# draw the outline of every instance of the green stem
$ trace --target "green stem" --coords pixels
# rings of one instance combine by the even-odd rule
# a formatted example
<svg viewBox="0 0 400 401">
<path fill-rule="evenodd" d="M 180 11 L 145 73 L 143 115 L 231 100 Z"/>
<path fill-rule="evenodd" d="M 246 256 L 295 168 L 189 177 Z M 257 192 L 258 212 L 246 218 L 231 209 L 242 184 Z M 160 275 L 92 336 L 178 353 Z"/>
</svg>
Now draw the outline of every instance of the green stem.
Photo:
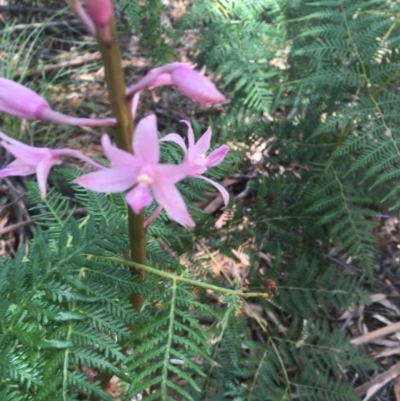
<svg viewBox="0 0 400 401">
<path fill-rule="evenodd" d="M 244 292 L 240 290 L 234 290 L 210 284 L 192 279 L 184 277 L 183 275 L 179 275 L 172 273 L 160 270 L 149 266 L 119 258 L 113 257 L 108 257 L 99 255 L 87 254 L 88 258 L 96 258 L 104 260 L 108 260 L 115 263 L 127 265 L 147 272 L 153 274 L 169 279 L 173 281 L 177 281 L 184 282 L 191 285 L 203 288 L 217 292 L 228 295 L 233 295 L 238 296 L 244 298 L 253 298 L 255 297 L 270 298 L 269 293 L 261 292 Z"/>
<path fill-rule="evenodd" d="M 133 121 L 131 113 L 131 103 L 125 96 L 125 87 L 124 74 L 122 66 L 120 48 L 114 18 L 110 24 L 110 28 L 112 39 L 111 44 L 105 44 L 99 41 L 99 45 L 104 67 L 107 87 L 113 116 L 117 119 L 117 125 L 115 129 L 115 140 L 118 147 L 129 152 L 133 152 L 132 145 L 132 139 L 134 130 Z M 131 257 L 133 262 L 144 264 L 146 263 L 146 249 L 143 213 L 135 215 L 128 206 L 128 217 Z M 141 309 L 143 298 L 140 294 L 131 294 L 130 300 L 132 305 L 138 313 Z M 145 275 L 142 270 L 139 273 L 144 280 Z M 133 274 L 138 274 L 137 269 L 132 269 Z"/>
</svg>

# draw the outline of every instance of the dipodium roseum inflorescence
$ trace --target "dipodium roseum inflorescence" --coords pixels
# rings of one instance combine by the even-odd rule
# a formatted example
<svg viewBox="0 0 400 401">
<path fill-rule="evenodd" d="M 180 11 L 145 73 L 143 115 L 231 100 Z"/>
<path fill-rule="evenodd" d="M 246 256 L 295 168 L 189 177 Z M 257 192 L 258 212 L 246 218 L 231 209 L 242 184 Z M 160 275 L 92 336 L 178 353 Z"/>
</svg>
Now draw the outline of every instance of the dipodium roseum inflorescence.
<svg viewBox="0 0 400 401">
<path fill-rule="evenodd" d="M 208 169 L 221 163 L 228 152 L 228 147 L 224 145 L 206 155 L 210 146 L 211 132 L 209 128 L 196 144 L 191 125 L 185 121 L 188 127 L 188 147 L 178 134 L 168 134 L 161 141 L 174 141 L 183 148 L 185 155 L 181 164 L 160 164 L 160 154 L 156 115 L 149 115 L 139 121 L 132 140 L 133 153 L 114 147 L 109 136 L 104 133 L 102 142 L 104 153 L 110 162 L 110 166 L 104 166 L 74 149 L 60 149 L 40 148 L 27 145 L 0 132 L 0 142 L 16 159 L 0 171 L 0 178 L 10 176 L 36 174 L 42 199 L 46 194 L 46 181 L 52 167 L 60 163 L 64 157 L 75 157 L 88 163 L 98 170 L 84 175 L 75 180 L 77 184 L 97 192 L 117 192 L 126 191 L 126 201 L 136 215 L 155 200 L 159 204 L 158 211 L 164 209 L 171 219 L 192 228 L 194 224 L 176 184 L 188 177 L 200 178 L 214 185 L 221 194 L 226 205 L 229 198 L 227 191 L 219 184 L 203 175 Z M 165 85 L 173 85 L 188 98 L 205 105 L 224 102 L 226 99 L 211 81 L 199 73 L 188 63 L 175 62 L 151 69 L 140 81 L 126 89 L 125 96 L 126 106 L 132 100 L 132 118 L 134 118 L 141 91 Z M 26 86 L 8 79 L 0 77 L 0 111 L 25 119 L 47 120 L 58 124 L 117 127 L 117 122 L 115 118 L 97 119 L 72 117 L 53 110 L 44 98 Z M 113 13 L 112 0 L 69 0 L 71 8 L 86 27 L 89 33 L 109 48 L 113 43 L 110 29 Z"/>
</svg>

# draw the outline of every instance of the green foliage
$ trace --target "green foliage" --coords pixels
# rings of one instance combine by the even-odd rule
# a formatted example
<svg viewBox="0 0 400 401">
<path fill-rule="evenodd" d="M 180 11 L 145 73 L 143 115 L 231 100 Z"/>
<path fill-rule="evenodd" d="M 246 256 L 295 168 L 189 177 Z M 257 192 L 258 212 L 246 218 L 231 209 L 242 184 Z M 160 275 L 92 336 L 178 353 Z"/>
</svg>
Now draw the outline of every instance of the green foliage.
<svg viewBox="0 0 400 401">
<path fill-rule="evenodd" d="M 140 393 L 148 400 L 259 400 L 261 393 L 264 400 L 358 400 L 348 383 L 349 377 L 374 366 L 358 348 L 351 346 L 335 317 L 359 303 L 369 302 L 365 293 L 343 266 L 336 266 L 337 258 L 349 258 L 371 277 L 375 259 L 373 215 L 399 206 L 399 127 L 397 87 L 399 83 L 399 6 L 394 2 L 362 1 L 201 0 L 194 2 L 181 27 L 200 30 L 198 62 L 213 69 L 231 100 L 213 126 L 221 142 L 230 141 L 238 155 L 244 149 L 260 155 L 244 170 L 246 188 L 233 188 L 238 197 L 230 202 L 226 224 L 222 229 L 215 228 L 215 220 L 191 203 L 189 207 L 198 225 L 192 233 L 170 223 L 164 212 L 149 228 L 147 238 L 148 264 L 162 272 L 170 271 L 221 286 L 209 265 L 210 255 L 199 256 L 198 245 L 234 259 L 238 248 L 250 259 L 245 283 L 251 291 L 271 291 L 276 284 L 278 293 L 271 300 L 244 300 L 234 296 L 220 297 L 164 277 L 148 275 L 145 287 L 125 267 L 92 256 L 116 256 L 128 248 L 124 196 L 95 194 L 74 186 L 76 199 L 87 209 L 87 217 L 76 220 L 71 204 L 53 190 L 43 202 L 34 186 L 30 187 L 32 210 L 40 227 L 26 257 L 21 250 L 13 261 L 4 261 L 0 268 L 0 333 L 1 396 L 6 400 L 77 399 L 80 392 L 107 398 L 97 383 L 91 383 L 84 373 L 86 367 L 117 375 L 127 386 L 127 399 Z M 161 24 L 162 1 L 147 2 L 125 1 L 120 2 L 157 64 L 170 60 L 172 50 L 163 35 L 169 30 Z M 178 187 L 189 202 L 203 201 L 210 186 L 193 178 Z M 140 316 L 135 315 L 127 301 L 131 292 L 144 293 L 145 301 Z M 172 163 L 182 159 L 182 152 L 172 144 L 163 144 L 163 159 Z M 221 178 L 238 157 L 230 159 L 215 175 Z M 71 171 L 62 173 L 70 182 L 79 173 Z M 129 353 L 122 352 L 120 342 L 129 343 Z M 256 311 L 268 312 L 268 322 Z M 137 328 L 132 334 L 128 329 L 129 324 Z"/>
<path fill-rule="evenodd" d="M 253 2 L 247 1 L 233 2 L 202 0 L 194 5 L 186 23 L 202 28 L 202 38 L 198 45 L 202 52 L 199 60 L 216 69 L 224 79 L 222 83 L 231 93 L 231 106 L 221 118 L 220 123 L 229 138 L 243 140 L 243 145 L 262 144 L 262 140 L 268 140 L 263 160 L 270 172 L 268 196 L 274 200 L 272 205 L 259 201 L 266 220 L 265 212 L 275 221 L 279 213 L 289 214 L 311 239 L 318 232 L 326 242 L 333 238 L 337 249 L 354 258 L 371 278 L 375 255 L 372 216 L 376 214 L 376 205 L 382 203 L 391 210 L 399 206 L 399 122 L 397 110 L 400 106 L 396 90 L 398 82 L 399 58 L 397 47 L 400 30 L 397 20 L 389 17 L 398 9 L 398 5 L 369 1 L 314 2 L 292 1 L 285 4 L 279 1 Z M 287 171 L 282 174 L 273 173 L 280 167 L 297 165 L 297 175 Z M 278 203 L 287 203 L 291 206 L 283 211 Z M 254 220 L 259 221 L 257 209 L 253 209 Z M 254 182 L 253 187 L 257 194 L 261 188 Z M 271 221 L 270 230 L 280 229 Z M 244 36 L 253 29 L 258 33 Z M 256 94 L 268 93 L 268 98 Z"/>
<path fill-rule="evenodd" d="M 221 78 L 220 84 L 230 95 L 230 103 L 215 124 L 224 132 L 222 136 L 244 150 L 260 154 L 248 168 L 247 208 L 239 199 L 224 230 L 223 238 L 212 237 L 210 247 L 227 253 L 245 244 L 247 254 L 255 265 L 249 276 L 250 285 L 259 286 L 264 278 L 276 280 L 280 293 L 267 307 L 279 316 L 286 313 L 293 317 L 287 333 L 265 338 L 265 353 L 257 352 L 260 369 L 249 372 L 236 370 L 233 364 L 222 365 L 220 378 L 234 376 L 224 390 L 215 385 L 221 393 L 210 399 L 230 399 L 227 394 L 238 394 L 237 399 L 257 399 L 263 385 L 265 399 L 357 399 L 343 383 L 332 363 L 335 359 L 342 368 L 354 362 L 353 369 L 363 369 L 364 356 L 352 354 L 340 333 L 328 330 L 325 319 L 335 311 L 366 298 L 346 273 L 327 263 L 329 249 L 341 258 L 350 258 L 371 277 L 377 256 L 373 231 L 377 214 L 398 209 L 399 147 L 398 98 L 397 94 L 399 63 L 398 45 L 400 30 L 398 18 L 391 18 L 400 8 L 393 2 L 361 1 L 264 1 L 260 4 L 244 0 L 235 2 L 203 0 L 194 3 L 183 26 L 200 29 L 201 37 L 197 45 L 200 50 L 198 61 L 214 69 Z M 303 347 L 290 350 L 281 344 L 300 341 L 297 334 L 309 327 L 310 348 L 303 355 Z M 250 396 L 244 383 L 255 373 L 257 385 Z M 267 255 L 270 261 L 259 274 L 260 254 Z M 325 345 L 314 340 L 323 329 Z M 327 349 L 317 359 L 316 349 Z M 248 366 L 245 357 L 238 367 Z M 331 344 L 339 344 L 336 350 L 331 349 Z M 315 381 L 315 371 L 322 373 Z"/>
<path fill-rule="evenodd" d="M 81 369 L 98 369 L 124 378 L 124 374 L 116 363 L 125 360 L 119 343 L 130 337 L 130 331 L 127 326 L 134 324 L 134 314 L 128 301 L 130 292 L 144 292 L 143 286 L 132 279 L 129 270 L 104 262 L 93 260 L 88 256 L 110 248 L 114 253 L 121 245 L 122 236 L 116 234 L 125 226 L 119 219 L 112 227 L 96 224 L 95 218 L 88 217 L 78 222 L 65 213 L 59 213 L 67 202 L 59 196 L 51 192 L 45 203 L 40 206 L 44 212 L 38 218 L 38 231 L 30 245 L 29 256 L 24 256 L 24 248 L 20 249 L 14 260 L 2 263 L 1 270 L 0 290 L 2 294 L 1 317 L 2 388 L 19 393 L 21 398 L 38 401 L 51 399 L 70 400 L 77 399 L 77 390 L 106 399 L 111 399 L 97 384 L 91 383 Z M 39 195 L 36 189 L 31 199 L 37 199 Z M 41 220 L 45 222 L 45 232 L 40 227 Z"/>
<path fill-rule="evenodd" d="M 209 307 L 194 300 L 190 291 L 182 285 L 173 280 L 171 285 L 160 291 L 157 298 L 156 313 L 150 318 L 143 313 L 138 322 L 139 329 L 135 333 L 132 340 L 133 346 L 133 351 L 129 358 L 133 379 L 130 392 L 134 395 L 140 393 L 150 385 L 156 388 L 147 400 L 172 400 L 177 399 L 171 393 L 179 395 L 188 400 L 192 399 L 188 391 L 184 389 L 176 383 L 176 378 L 186 381 L 194 390 L 201 391 L 193 376 L 203 376 L 204 374 L 196 362 L 200 358 L 205 361 L 210 362 L 207 341 L 208 337 L 196 317 L 192 314 L 195 309 L 199 312 L 214 315 Z M 180 369 L 180 365 L 185 365 L 184 369 Z"/>
<path fill-rule="evenodd" d="M 178 40 L 178 36 L 174 32 L 171 26 L 165 20 L 166 14 L 163 14 L 163 0 L 150 0 L 143 2 L 136 0 L 119 0 L 120 8 L 126 13 L 130 23 L 130 27 L 138 34 L 141 46 L 145 49 L 147 54 L 156 65 L 173 61 L 175 55 L 175 51 L 172 44 Z"/>
</svg>

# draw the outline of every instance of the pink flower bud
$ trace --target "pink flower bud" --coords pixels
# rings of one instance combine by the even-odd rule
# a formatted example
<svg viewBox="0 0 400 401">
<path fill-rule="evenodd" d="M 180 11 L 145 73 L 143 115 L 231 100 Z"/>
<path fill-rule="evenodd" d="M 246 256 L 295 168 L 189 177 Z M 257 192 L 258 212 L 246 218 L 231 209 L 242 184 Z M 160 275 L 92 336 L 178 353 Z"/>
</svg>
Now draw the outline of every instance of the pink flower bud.
<svg viewBox="0 0 400 401">
<path fill-rule="evenodd" d="M 99 39 L 107 43 L 111 43 L 112 39 L 109 26 L 113 13 L 112 2 L 111 0 L 82 0 L 86 8 L 87 14 L 94 24 L 98 34 Z"/>
<path fill-rule="evenodd" d="M 27 87 L 11 80 L 0 77 L 0 111 L 22 118 L 31 119 L 52 121 L 58 124 L 90 126 L 115 126 L 116 120 L 112 118 L 104 119 L 79 118 L 66 115 L 51 109 L 46 100 L 38 94 Z"/>
<path fill-rule="evenodd" d="M 215 86 L 211 81 L 193 69 L 186 65 L 182 65 L 171 72 L 171 76 L 172 80 L 182 94 L 189 98 L 202 104 L 220 103 L 226 101 L 225 97 Z"/>
<path fill-rule="evenodd" d="M 152 69 L 143 79 L 136 84 L 130 87 L 127 91 L 127 97 L 132 96 L 136 93 L 146 88 L 152 89 L 158 86 L 167 85 L 175 85 L 180 92 L 187 97 L 202 104 L 207 104 L 220 103 L 226 101 L 225 97 L 215 86 L 211 81 L 195 70 L 190 64 L 176 62 Z"/>
<path fill-rule="evenodd" d="M 95 25 L 100 26 L 104 26 L 109 24 L 111 18 L 113 13 L 112 4 L 112 0 L 82 0 L 85 6 L 88 14 L 91 19 Z"/>
<path fill-rule="evenodd" d="M 45 99 L 30 89 L 16 82 L 0 77 L 0 110 L 18 117 L 32 119 L 40 119 L 40 114 L 42 110 L 50 107 Z"/>
</svg>

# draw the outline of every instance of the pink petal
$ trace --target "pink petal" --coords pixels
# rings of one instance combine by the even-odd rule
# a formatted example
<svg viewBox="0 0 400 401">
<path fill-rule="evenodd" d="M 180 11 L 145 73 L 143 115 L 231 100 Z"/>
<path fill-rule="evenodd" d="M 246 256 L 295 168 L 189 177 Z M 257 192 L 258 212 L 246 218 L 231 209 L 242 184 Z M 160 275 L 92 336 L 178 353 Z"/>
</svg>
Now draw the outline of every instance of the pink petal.
<svg viewBox="0 0 400 401">
<path fill-rule="evenodd" d="M 98 169 L 105 169 L 109 167 L 105 165 L 94 160 L 82 153 L 76 150 L 65 148 L 61 149 L 58 149 L 52 150 L 52 152 L 54 156 L 59 158 L 64 157 L 71 157 L 79 159 Z"/>
<path fill-rule="evenodd" d="M 0 77 L 0 110 L 18 117 L 32 119 L 40 119 L 39 114 L 40 110 L 44 108 L 50 108 L 46 100 L 35 92 L 28 88 L 16 82 Z"/>
<path fill-rule="evenodd" d="M 211 152 L 206 159 L 206 166 L 207 168 L 214 167 L 218 165 L 222 162 L 229 151 L 229 147 L 226 145 L 224 145 L 220 147 Z"/>
<path fill-rule="evenodd" d="M 225 188 L 221 185 L 216 182 L 215 181 L 201 175 L 195 175 L 194 178 L 198 178 L 206 181 L 214 186 L 220 193 L 224 201 L 225 205 L 227 205 L 229 201 L 229 194 Z"/>
<path fill-rule="evenodd" d="M 135 188 L 128 192 L 125 198 L 127 202 L 131 207 L 135 214 L 140 214 L 141 210 L 148 206 L 152 203 L 153 198 L 151 194 L 147 185 L 138 184 Z"/>
<path fill-rule="evenodd" d="M 188 172 L 188 166 L 183 163 L 179 165 L 164 164 L 160 164 L 153 167 L 155 174 L 155 181 L 162 180 L 166 180 L 170 182 L 175 184 L 180 181 L 188 177 L 189 177 Z"/>
<path fill-rule="evenodd" d="M 195 145 L 195 139 L 193 130 L 191 125 L 189 121 L 183 120 L 179 121 L 182 122 L 186 124 L 188 128 L 188 134 L 187 132 L 188 140 L 188 150 L 192 149 Z"/>
<path fill-rule="evenodd" d="M 110 138 L 107 134 L 103 134 L 101 141 L 103 149 L 105 155 L 111 163 L 112 166 L 121 169 L 131 169 L 133 173 L 137 173 L 140 167 L 140 161 L 131 154 L 112 145 Z"/>
<path fill-rule="evenodd" d="M 159 204 L 165 209 L 168 215 L 171 219 L 189 227 L 194 227 L 195 225 L 189 214 L 183 199 L 181 195 L 177 189 L 169 180 L 165 179 L 161 179 L 153 184 L 153 189 L 154 197 Z"/>
<path fill-rule="evenodd" d="M 166 68 L 167 67 L 163 66 L 162 67 L 158 67 L 151 70 L 138 82 L 135 84 L 129 87 L 126 91 L 126 95 L 127 97 L 131 97 L 133 96 L 140 91 L 152 85 L 153 81 L 160 75 L 166 72 Z"/>
<path fill-rule="evenodd" d="M 171 133 L 160 139 L 160 142 L 167 141 L 173 142 L 179 145 L 185 152 L 185 153 L 187 152 L 187 148 L 185 143 L 181 136 L 177 134 L 173 133 Z"/>
<path fill-rule="evenodd" d="M 199 156 L 203 155 L 207 152 L 210 147 L 211 138 L 212 134 L 211 127 L 209 127 L 206 132 L 205 132 L 194 146 L 192 155 L 195 156 Z"/>
<path fill-rule="evenodd" d="M 133 85 L 129 87 L 126 91 L 126 96 L 129 98 L 133 96 L 138 92 L 146 88 L 152 89 L 157 86 L 164 85 L 169 85 L 174 84 L 169 74 L 175 69 L 182 66 L 186 66 L 188 68 L 193 68 L 193 67 L 185 63 L 174 62 L 176 63 L 171 63 L 158 67 L 151 69 L 140 81 Z"/>
<path fill-rule="evenodd" d="M 183 65 L 176 68 L 170 73 L 173 81 L 182 94 L 193 100 L 203 104 L 208 104 L 224 102 L 227 99 L 218 90 L 213 83 L 193 69 L 185 65 Z"/>
<path fill-rule="evenodd" d="M 156 116 L 152 114 L 140 120 L 136 128 L 135 133 L 133 139 L 133 150 L 135 155 L 144 163 L 156 164 L 159 160 L 159 148 Z"/>
<path fill-rule="evenodd" d="M 60 161 L 56 158 L 52 157 L 48 157 L 44 159 L 37 165 L 36 173 L 37 175 L 38 186 L 41 194 L 41 200 L 45 199 L 46 195 L 46 184 L 49 173 L 52 167 Z"/>
<path fill-rule="evenodd" d="M 174 83 L 171 77 L 171 74 L 169 73 L 162 73 L 156 77 L 148 86 L 148 89 L 152 89 L 159 86 L 173 85 Z"/>
<path fill-rule="evenodd" d="M 132 99 L 131 111 L 132 119 L 135 120 L 138 106 L 140 97 L 142 91 L 139 91 L 135 93 Z"/>
<path fill-rule="evenodd" d="M 12 149 L 23 150 L 28 153 L 34 154 L 37 155 L 47 155 L 49 151 L 49 149 L 48 148 L 44 148 L 34 147 L 26 144 L 6 135 L 6 134 L 0 132 L 0 138 L 4 140 L 4 143 L 2 140 L 1 145 L 3 146 L 5 145 L 11 147 Z"/>
<path fill-rule="evenodd" d="M 130 188 L 135 184 L 137 176 L 128 169 L 109 168 L 86 174 L 74 180 L 74 182 L 83 187 L 94 191 L 104 193 L 108 192 L 113 193 L 124 191 Z"/>
<path fill-rule="evenodd" d="M 50 154 L 50 150 L 45 148 L 36 148 L 28 146 L 23 144 L 19 145 L 15 145 L 9 144 L 5 141 L 1 141 L 1 146 L 7 149 L 10 153 L 14 155 L 15 158 L 20 160 L 24 162 L 24 164 L 28 165 L 32 165 L 34 166 L 38 164 L 43 158 Z"/>
<path fill-rule="evenodd" d="M 207 167 L 205 165 L 205 159 L 199 156 L 200 157 L 191 158 L 187 155 L 186 155 L 183 160 L 182 166 L 183 165 L 184 165 L 186 169 L 186 175 L 187 177 L 191 177 L 195 175 L 203 174 L 207 171 Z"/>
<path fill-rule="evenodd" d="M 19 160 L 14 160 L 14 161 L 7 165 L 4 169 L 0 170 L 0 178 L 2 178 L 10 176 L 25 176 L 36 173 L 36 167 L 34 166 L 30 166 L 24 163 Z"/>
</svg>

